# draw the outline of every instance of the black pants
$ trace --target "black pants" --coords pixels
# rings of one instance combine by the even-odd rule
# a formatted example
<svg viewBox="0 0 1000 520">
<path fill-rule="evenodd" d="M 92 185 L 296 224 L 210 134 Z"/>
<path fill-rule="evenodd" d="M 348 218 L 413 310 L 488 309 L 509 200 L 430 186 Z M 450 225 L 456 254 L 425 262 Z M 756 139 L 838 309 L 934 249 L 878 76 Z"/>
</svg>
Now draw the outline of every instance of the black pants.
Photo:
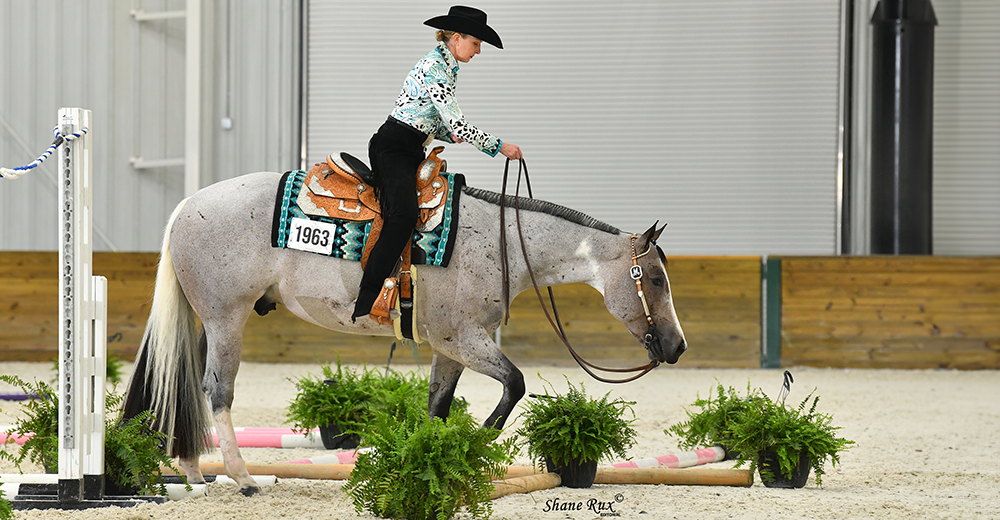
<svg viewBox="0 0 1000 520">
<path fill-rule="evenodd" d="M 416 193 L 416 180 L 417 170 L 424 157 L 423 144 L 427 136 L 391 118 L 382 125 L 369 141 L 369 158 L 379 189 L 379 201 L 384 221 L 381 233 L 371 252 L 361 283 L 358 297 L 352 319 L 369 314 L 372 306 L 380 291 L 385 278 L 389 276 L 413 232 L 419 212 Z"/>
</svg>

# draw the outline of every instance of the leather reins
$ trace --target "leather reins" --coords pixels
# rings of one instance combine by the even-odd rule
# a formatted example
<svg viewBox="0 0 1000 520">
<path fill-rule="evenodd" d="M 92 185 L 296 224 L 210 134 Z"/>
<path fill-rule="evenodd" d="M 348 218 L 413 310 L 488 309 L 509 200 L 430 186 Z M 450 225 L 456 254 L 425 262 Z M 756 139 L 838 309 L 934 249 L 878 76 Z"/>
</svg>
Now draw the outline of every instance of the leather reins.
<svg viewBox="0 0 1000 520">
<path fill-rule="evenodd" d="M 522 169 L 529 198 L 533 198 L 525 159 L 520 159 L 514 199 L 516 225 L 523 256 L 529 276 L 543 312 L 553 329 L 581 368 L 596 380 L 607 383 L 625 383 L 638 379 L 660 365 L 659 361 L 652 361 L 646 365 L 630 368 L 606 368 L 595 365 L 582 358 L 570 344 L 562 327 L 558 314 L 552 288 L 547 287 L 554 320 L 547 310 L 527 255 L 520 219 L 519 192 Z M 505 161 L 502 189 L 500 200 L 500 239 L 501 267 L 503 279 L 503 293 L 505 305 L 504 325 L 509 319 L 510 292 L 509 265 L 507 256 L 505 210 L 506 206 L 506 190 L 510 159 Z M 644 254 L 636 255 L 635 246 L 636 236 L 633 235 L 631 245 L 633 267 L 629 271 L 637 283 L 638 295 L 643 305 L 649 327 L 644 338 L 644 346 L 648 350 L 656 337 L 655 327 L 642 291 L 640 281 L 635 275 L 637 269 L 641 278 L 641 268 L 637 264 L 637 259 L 649 252 L 649 248 Z M 598 376 L 590 368 L 603 372 L 624 373 L 638 373 L 633 376 L 621 379 L 609 379 Z"/>
</svg>

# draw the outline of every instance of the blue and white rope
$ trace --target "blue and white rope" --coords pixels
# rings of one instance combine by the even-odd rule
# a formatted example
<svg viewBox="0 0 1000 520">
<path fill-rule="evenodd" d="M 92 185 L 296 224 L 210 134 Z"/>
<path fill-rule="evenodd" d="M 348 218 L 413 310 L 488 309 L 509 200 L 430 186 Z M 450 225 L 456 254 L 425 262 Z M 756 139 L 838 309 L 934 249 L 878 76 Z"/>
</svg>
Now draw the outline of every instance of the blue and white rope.
<svg viewBox="0 0 1000 520">
<path fill-rule="evenodd" d="M 88 128 L 85 127 L 78 132 L 75 132 L 66 136 L 62 136 L 59 131 L 58 126 L 53 129 L 55 139 L 45 152 L 42 153 L 37 159 L 25 166 L 15 168 L 11 169 L 7 168 L 0 168 L 0 178 L 13 179 L 17 178 L 38 166 L 53 153 L 64 140 L 69 141 L 75 140 L 88 132 Z"/>
</svg>

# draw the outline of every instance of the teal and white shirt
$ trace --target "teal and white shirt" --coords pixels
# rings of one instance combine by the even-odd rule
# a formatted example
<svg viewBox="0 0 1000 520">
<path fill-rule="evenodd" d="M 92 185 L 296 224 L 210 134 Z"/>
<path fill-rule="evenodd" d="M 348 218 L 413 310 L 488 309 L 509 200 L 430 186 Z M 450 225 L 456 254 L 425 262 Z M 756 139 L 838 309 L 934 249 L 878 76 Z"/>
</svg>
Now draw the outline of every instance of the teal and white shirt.
<svg viewBox="0 0 1000 520">
<path fill-rule="evenodd" d="M 472 144 L 488 155 L 495 156 L 500 150 L 502 142 L 499 138 L 476 128 L 467 122 L 458 105 L 456 97 L 456 84 L 459 64 L 445 44 L 441 42 L 415 65 L 406 78 L 392 114 L 392 117 L 432 137 L 446 142 L 453 143 L 452 135 Z"/>
</svg>

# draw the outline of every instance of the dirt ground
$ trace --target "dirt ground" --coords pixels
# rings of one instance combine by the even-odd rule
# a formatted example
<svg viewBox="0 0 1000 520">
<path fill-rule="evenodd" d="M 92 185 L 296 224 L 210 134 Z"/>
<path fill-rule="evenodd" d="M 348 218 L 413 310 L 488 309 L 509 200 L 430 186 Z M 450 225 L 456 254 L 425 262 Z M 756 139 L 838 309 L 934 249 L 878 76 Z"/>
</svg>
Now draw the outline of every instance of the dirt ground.
<svg viewBox="0 0 1000 520">
<path fill-rule="evenodd" d="M 841 465 L 827 468 L 823 487 L 818 489 L 812 476 L 804 490 L 767 489 L 758 482 L 749 488 L 675 486 L 599 485 L 583 490 L 563 488 L 509 496 L 494 501 L 493 519 L 584 519 L 601 517 L 601 513 L 585 509 L 588 502 L 611 503 L 613 515 L 621 518 L 654 519 L 843 519 L 856 518 L 955 519 L 1000 518 L 1000 372 L 857 370 L 791 368 L 795 381 L 788 402 L 800 402 L 814 387 L 821 397 L 818 410 L 832 414 L 843 435 L 858 445 L 841 457 Z M 623 385 L 605 385 L 592 380 L 578 368 L 523 367 L 529 393 L 543 391 L 538 373 L 564 392 L 564 374 L 575 383 L 584 382 L 589 395 L 608 393 L 636 402 L 638 439 L 629 456 L 642 458 L 678 452 L 676 438 L 665 436 L 663 429 L 685 418 L 684 407 L 713 388 L 716 381 L 743 391 L 748 382 L 775 396 L 783 380 L 780 370 L 687 369 L 663 366 L 636 382 Z M 237 494 L 234 485 L 211 484 L 209 496 L 156 505 L 81 511 L 17 511 L 17 519 L 326 519 L 371 518 L 366 512 L 358 516 L 342 488 L 343 482 L 283 479 L 260 495 L 248 499 Z M 283 426 L 286 404 L 294 397 L 293 379 L 308 373 L 319 374 L 318 365 L 244 363 L 238 376 L 233 415 L 236 426 Z M 485 419 L 500 397 L 501 385 L 479 374 L 465 372 L 456 393 L 469 399 L 471 414 Z M 245 448 L 242 457 L 251 462 L 281 462 L 321 455 L 323 450 Z M 0 373 L 52 380 L 51 363 L 0 363 Z M 0 423 L 12 423 L 19 405 L 0 401 Z M 569 512 L 550 509 L 554 502 L 583 502 L 585 510 Z M 0 474 L 17 471 L 8 463 L 0 463 Z M 519 423 L 516 419 L 503 434 L 510 436 Z M 217 451 L 202 460 L 222 460 Z M 730 467 L 725 461 L 708 467 Z M 398 366 L 403 371 L 418 367 Z"/>
</svg>

